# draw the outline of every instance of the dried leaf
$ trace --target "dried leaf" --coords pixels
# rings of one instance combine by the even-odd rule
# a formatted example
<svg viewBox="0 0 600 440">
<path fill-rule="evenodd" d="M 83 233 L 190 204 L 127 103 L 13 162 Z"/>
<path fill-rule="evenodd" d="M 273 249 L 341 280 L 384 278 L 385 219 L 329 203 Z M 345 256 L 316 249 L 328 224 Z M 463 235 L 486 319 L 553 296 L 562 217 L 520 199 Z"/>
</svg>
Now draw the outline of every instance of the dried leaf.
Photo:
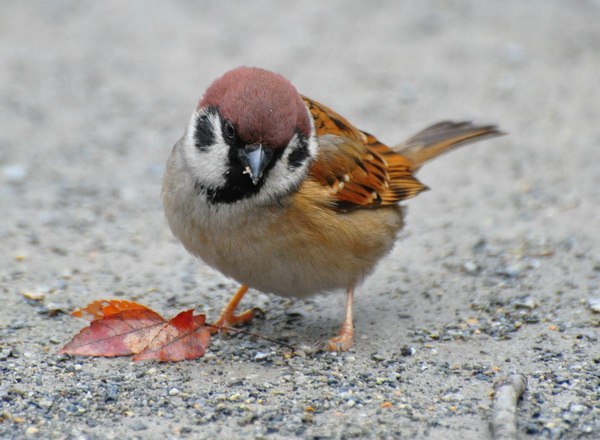
<svg viewBox="0 0 600 440">
<path fill-rule="evenodd" d="M 126 300 L 98 300 L 89 304 L 84 308 L 73 311 L 72 316 L 83 318 L 92 321 L 126 310 L 135 310 L 142 309 L 152 311 L 148 308 L 135 302 Z"/>
<path fill-rule="evenodd" d="M 118 356 L 135 354 L 145 349 L 165 325 L 165 321 L 158 313 L 146 308 L 135 308 L 128 310 L 124 310 L 101 317 L 96 318 L 67 344 L 61 349 L 59 353 L 89 356 Z"/>
<path fill-rule="evenodd" d="M 205 316 L 201 315 L 193 316 L 193 310 L 188 310 L 179 314 L 170 320 L 156 335 L 148 345 L 145 350 L 133 357 L 133 361 L 146 360 L 158 360 L 164 362 L 170 362 L 195 359 L 204 355 L 205 351 L 209 344 L 211 335 L 209 328 L 205 326 Z"/>
<path fill-rule="evenodd" d="M 182 312 L 167 322 L 159 314 L 140 304 L 124 300 L 99 300 L 91 303 L 87 306 L 72 313 L 72 315 L 85 318 L 91 321 L 90 325 L 82 330 L 66 345 L 61 349 L 59 353 L 87 356 L 111 356 L 135 355 L 134 360 L 142 360 L 177 361 L 187 359 L 193 359 L 203 356 L 209 344 L 211 334 L 209 328 L 205 324 L 205 315 L 194 316 L 192 310 Z"/>
</svg>

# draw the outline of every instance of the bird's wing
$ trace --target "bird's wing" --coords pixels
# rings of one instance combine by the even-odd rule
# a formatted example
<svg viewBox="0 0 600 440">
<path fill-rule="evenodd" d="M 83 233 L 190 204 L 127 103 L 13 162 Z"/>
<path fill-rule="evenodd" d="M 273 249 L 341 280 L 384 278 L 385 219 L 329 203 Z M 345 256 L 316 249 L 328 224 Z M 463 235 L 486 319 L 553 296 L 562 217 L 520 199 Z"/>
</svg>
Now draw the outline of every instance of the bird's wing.
<svg viewBox="0 0 600 440">
<path fill-rule="evenodd" d="M 325 106 L 307 97 L 303 98 L 314 120 L 319 147 L 319 153 L 311 165 L 308 177 L 321 185 L 329 188 L 333 206 L 340 210 L 344 210 L 391 205 L 414 196 L 427 188 L 413 176 L 414 169 L 410 161 L 379 141 L 373 136 L 356 128 L 344 118 Z"/>
</svg>

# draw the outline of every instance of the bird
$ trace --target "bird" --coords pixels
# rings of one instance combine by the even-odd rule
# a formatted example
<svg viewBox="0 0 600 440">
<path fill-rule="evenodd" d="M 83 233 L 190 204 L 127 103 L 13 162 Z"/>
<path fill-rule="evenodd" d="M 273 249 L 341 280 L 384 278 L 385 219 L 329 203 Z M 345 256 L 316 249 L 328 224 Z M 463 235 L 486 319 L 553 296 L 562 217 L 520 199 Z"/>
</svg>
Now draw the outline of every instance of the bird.
<svg viewBox="0 0 600 440">
<path fill-rule="evenodd" d="M 280 74 L 257 67 L 241 66 L 228 71 L 209 85 L 194 110 L 181 139 L 174 145 L 166 165 L 162 189 L 164 211 L 170 229 L 188 251 L 208 265 L 241 284 L 214 324 L 215 328 L 225 329 L 247 323 L 255 316 L 255 308 L 236 315 L 237 307 L 249 288 L 289 298 L 304 298 L 320 293 L 345 290 L 345 313 L 338 335 L 325 342 L 325 350 L 346 351 L 352 347 L 354 336 L 353 307 L 355 290 L 391 250 L 404 223 L 405 207 L 399 203 L 429 189 L 414 176 L 425 162 L 458 146 L 504 134 L 494 125 L 476 125 L 470 122 L 439 122 L 424 129 L 397 146 L 385 145 L 372 135 L 357 128 L 335 111 L 299 93 L 290 81 Z"/>
</svg>

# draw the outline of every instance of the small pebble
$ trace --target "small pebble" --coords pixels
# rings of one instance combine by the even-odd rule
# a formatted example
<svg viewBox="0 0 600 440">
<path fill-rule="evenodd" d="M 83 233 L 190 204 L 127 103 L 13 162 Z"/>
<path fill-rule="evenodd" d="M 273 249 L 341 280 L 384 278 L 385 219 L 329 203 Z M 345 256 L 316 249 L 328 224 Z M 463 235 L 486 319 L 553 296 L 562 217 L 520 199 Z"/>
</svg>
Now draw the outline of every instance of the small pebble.
<svg viewBox="0 0 600 440">
<path fill-rule="evenodd" d="M 172 388 L 168 391 L 168 395 L 171 396 L 176 396 L 180 394 L 180 390 L 179 390 L 176 388 Z"/>
<path fill-rule="evenodd" d="M 536 307 L 536 303 L 535 302 L 531 297 L 527 296 L 527 297 L 514 301 L 513 304 L 516 308 L 527 309 L 531 310 L 535 308 Z"/>
<path fill-rule="evenodd" d="M 51 408 L 54 402 L 52 399 L 48 398 L 43 398 L 38 401 L 37 400 L 37 404 L 40 408 L 47 409 Z"/>
<path fill-rule="evenodd" d="M 0 360 L 4 361 L 8 359 L 9 357 L 13 355 L 13 351 L 12 347 L 2 347 L 0 350 Z"/>
<path fill-rule="evenodd" d="M 32 301 L 41 301 L 45 299 L 46 293 L 45 291 L 24 291 L 20 294 L 25 298 Z"/>
<path fill-rule="evenodd" d="M 464 397 L 462 394 L 458 393 L 448 393 L 441 397 L 442 401 L 449 402 L 461 401 L 465 398 Z"/>
<path fill-rule="evenodd" d="M 252 424 L 254 421 L 258 419 L 258 415 L 255 413 L 250 413 L 240 418 L 237 422 L 238 426 L 244 426 Z"/>
<path fill-rule="evenodd" d="M 382 354 L 378 353 L 373 353 L 375 354 L 372 354 L 371 358 L 376 361 L 381 361 L 385 360 L 385 358 Z"/>
<path fill-rule="evenodd" d="M 600 313 L 600 297 L 592 297 L 588 298 L 588 307 L 595 313 Z"/>
<path fill-rule="evenodd" d="M 522 275 L 525 270 L 527 269 L 527 265 L 522 262 L 515 262 L 499 268 L 496 271 L 496 273 L 502 276 L 509 278 L 516 278 Z"/>
<path fill-rule="evenodd" d="M 232 377 L 227 384 L 228 387 L 235 387 L 243 385 L 244 381 L 244 379 L 242 378 Z"/>
<path fill-rule="evenodd" d="M 588 408 L 584 405 L 578 404 L 571 404 L 569 408 L 569 411 L 573 413 L 580 414 L 586 412 Z"/>
<path fill-rule="evenodd" d="M 416 348 L 405 345 L 401 348 L 400 353 L 401 355 L 406 357 L 411 356 L 415 353 L 415 349 Z"/>
<path fill-rule="evenodd" d="M 479 272 L 480 268 L 477 263 L 471 260 L 468 261 L 463 264 L 463 268 L 467 274 L 475 274 Z"/>
<path fill-rule="evenodd" d="M 35 436 L 39 431 L 39 428 L 33 426 L 29 426 L 26 430 L 25 432 L 26 436 L 31 437 Z"/>
<path fill-rule="evenodd" d="M 296 374 L 294 378 L 294 383 L 295 381 L 296 385 L 301 385 L 299 386 L 306 384 L 308 381 L 308 377 L 304 374 L 298 373 L 300 374 Z"/>
<path fill-rule="evenodd" d="M 260 361 L 267 360 L 272 355 L 268 352 L 257 352 L 254 357 L 254 361 Z"/>
<path fill-rule="evenodd" d="M 312 424 L 314 420 L 314 414 L 311 412 L 305 412 L 302 417 L 302 421 L 305 423 Z"/>
</svg>

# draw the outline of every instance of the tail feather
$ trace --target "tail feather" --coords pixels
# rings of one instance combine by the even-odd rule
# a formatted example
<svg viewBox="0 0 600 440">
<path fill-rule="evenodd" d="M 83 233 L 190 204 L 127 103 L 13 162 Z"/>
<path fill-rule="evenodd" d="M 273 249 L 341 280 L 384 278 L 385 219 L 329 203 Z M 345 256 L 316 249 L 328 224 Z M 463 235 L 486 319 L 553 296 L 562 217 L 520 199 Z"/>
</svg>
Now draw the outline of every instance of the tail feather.
<svg viewBox="0 0 600 440">
<path fill-rule="evenodd" d="M 477 141 L 493 137 L 504 135 L 495 125 L 478 126 L 468 122 L 458 122 L 444 121 L 433 125 L 421 131 L 402 144 L 394 149 L 410 160 L 416 170 L 420 168 L 424 163 L 441 154 L 468 143 Z"/>
</svg>

